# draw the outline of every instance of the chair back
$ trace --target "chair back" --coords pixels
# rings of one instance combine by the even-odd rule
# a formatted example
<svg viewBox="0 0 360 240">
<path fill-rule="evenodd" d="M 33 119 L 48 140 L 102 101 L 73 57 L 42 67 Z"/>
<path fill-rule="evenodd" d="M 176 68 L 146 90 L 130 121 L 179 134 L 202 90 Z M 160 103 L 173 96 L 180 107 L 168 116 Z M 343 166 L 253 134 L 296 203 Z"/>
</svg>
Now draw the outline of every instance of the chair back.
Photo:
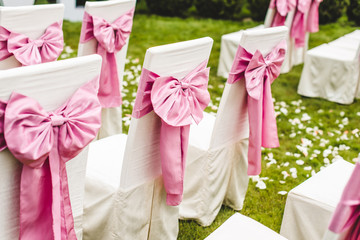
<svg viewBox="0 0 360 240">
<path fill-rule="evenodd" d="M 159 150 L 160 140 L 160 132 L 161 120 L 153 111 L 138 119 L 132 118 L 129 130 L 122 169 L 120 186 L 125 189 L 132 188 L 142 184 L 161 175 L 160 148 Z M 209 58 L 213 42 L 212 38 L 207 37 L 198 39 L 150 48 L 147 50 L 144 61 L 143 68 L 151 71 L 161 76 L 172 76 L 180 79 L 200 64 Z"/>
<path fill-rule="evenodd" d="M 210 144 L 210 148 L 216 148 L 248 138 L 249 134 L 249 128 L 247 106 L 247 94 L 245 86 L 245 80 L 241 80 L 233 84 L 226 83 L 220 103 L 215 122 Z M 249 30 L 244 31 L 241 36 L 239 45 L 246 49 L 249 52 L 254 54 L 257 49 L 265 56 L 280 42 L 286 39 L 287 35 L 287 27 L 281 26 L 283 27 L 277 27 L 261 29 Z"/>
<path fill-rule="evenodd" d="M 15 91 L 38 101 L 43 108 L 47 111 L 51 111 L 61 106 L 80 86 L 93 79 L 100 74 L 101 64 L 101 58 L 96 55 L 36 65 L 2 71 L 0 75 L 0 99 L 6 102 L 13 91 Z M 22 166 L 18 160 L 17 161 L 7 149 L 0 153 L 0 199 L 1 203 L 0 210 L 0 239 L 5 240 L 19 239 L 19 194 L 20 178 Z M 82 224 L 83 200 L 87 154 L 87 150 L 85 150 L 75 158 L 67 163 L 67 169 L 71 202 L 75 224 L 75 230 L 79 240 L 82 236 Z"/>
<path fill-rule="evenodd" d="M 56 22 L 62 23 L 63 19 L 64 11 L 64 4 L 45 4 L 43 5 L 24 6 L 16 7 L 0 7 L 0 26 L 5 28 L 10 31 L 23 34 L 27 36 L 32 39 L 36 39 L 40 37 L 44 33 L 48 26 Z M 21 64 L 16 60 L 14 56 L 12 56 L 0 62 L 0 70 L 2 70 L 21 66 Z"/>
</svg>

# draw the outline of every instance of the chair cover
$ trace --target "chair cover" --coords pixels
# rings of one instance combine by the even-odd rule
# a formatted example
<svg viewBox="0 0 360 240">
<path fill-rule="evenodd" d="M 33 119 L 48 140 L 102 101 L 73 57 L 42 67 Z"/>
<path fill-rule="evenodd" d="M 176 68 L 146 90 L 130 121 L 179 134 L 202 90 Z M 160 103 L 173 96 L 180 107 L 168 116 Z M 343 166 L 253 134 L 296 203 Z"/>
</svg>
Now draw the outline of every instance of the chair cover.
<svg viewBox="0 0 360 240">
<path fill-rule="evenodd" d="M 256 221 L 239 213 L 236 213 L 228 219 L 218 228 L 204 240 L 236 240 L 240 239 L 245 240 L 287 240 L 277 233 L 267 227 Z"/>
<path fill-rule="evenodd" d="M 61 28 L 63 19 L 64 9 L 64 4 L 48 4 L 46 5 L 40 5 L 16 7 L 0 7 L 0 27 L 4 28 L 11 32 L 26 36 L 33 40 L 41 38 L 48 28 L 53 24 L 59 23 Z M 0 70 L 21 66 L 22 64 L 17 60 L 13 54 L 7 55 L 10 57 L 3 58 L 4 54 L 3 48 L 7 48 L 6 38 L 4 38 L 3 31 L 0 35 Z M 54 38 L 52 34 L 48 39 Z M 50 60 L 56 60 L 56 56 Z M 59 38 L 55 39 L 60 42 Z M 23 58 L 28 59 L 25 55 Z M 61 39 L 62 37 L 62 29 L 61 31 Z"/>
<path fill-rule="evenodd" d="M 343 191 L 340 202 L 337 206 L 333 215 L 329 226 L 329 230 L 323 239 L 326 240 L 336 239 L 340 239 L 357 240 L 360 236 L 360 229 L 359 225 L 360 213 L 360 196 L 358 191 L 360 182 L 360 163 L 357 162 L 350 178 Z M 338 238 L 333 238 L 334 235 L 338 235 Z"/>
<path fill-rule="evenodd" d="M 160 135 L 161 121 L 153 110 L 147 114 L 139 118 L 135 112 L 130 124 L 129 135 L 116 135 L 105 138 L 91 144 L 88 162 L 87 171 L 85 206 L 85 222 L 84 226 L 85 232 L 84 239 L 160 239 L 168 240 L 177 238 L 178 230 L 178 207 L 167 205 L 160 160 Z M 143 68 L 162 76 L 171 76 L 182 78 L 197 66 L 208 59 L 211 51 L 212 39 L 207 37 L 200 39 L 150 48 L 146 52 Z M 138 98 L 141 100 L 142 93 L 139 89 Z M 139 86 L 146 84 L 141 80 Z"/>
<path fill-rule="evenodd" d="M 306 59 L 300 81 L 298 87 L 298 94 L 309 97 L 318 97 L 342 104 L 351 104 L 356 96 L 359 95 L 359 90 L 353 86 L 358 86 L 359 78 L 359 62 L 360 38 L 357 39 L 353 37 L 345 36 L 327 44 L 324 44 L 310 50 L 306 54 Z"/>
<path fill-rule="evenodd" d="M 247 95 L 245 87 L 245 81 L 241 80 L 233 84 L 226 84 L 220 103 L 219 109 L 216 118 L 209 114 L 205 114 L 202 122 L 198 125 L 192 125 L 190 131 L 189 147 L 185 174 L 184 187 L 184 198 L 180 208 L 180 219 L 195 219 L 201 226 L 208 226 L 212 223 L 219 211 L 223 203 L 237 210 L 242 209 L 243 203 L 247 189 L 248 183 L 248 157 L 247 159 L 248 149 L 249 125 L 248 120 Z M 286 27 L 279 27 L 265 29 L 244 31 L 240 40 L 240 45 L 253 54 L 258 48 L 265 57 L 280 42 L 286 38 L 287 31 Z"/>
<path fill-rule="evenodd" d="M 85 32 L 89 23 L 85 20 L 88 15 L 97 17 L 101 21 L 114 25 L 114 22 L 118 22 L 117 27 L 121 27 L 119 32 L 126 28 L 131 31 L 133 13 L 136 2 L 135 0 L 112 0 L 114 1 L 92 2 L 86 2 L 81 37 L 78 50 L 78 56 L 81 56 L 91 54 L 98 53 L 98 42 L 96 38 L 92 38 L 91 40 L 84 41 L 83 36 L 85 37 Z M 99 132 L 99 138 L 101 138 L 116 134 L 120 134 L 122 131 L 122 114 L 121 103 L 118 102 L 106 105 L 102 112 L 102 126 Z M 107 68 L 102 70 L 102 75 L 110 75 L 116 84 L 112 83 L 111 89 L 114 91 L 116 86 L 120 89 L 116 92 L 121 92 L 121 85 L 123 77 L 126 57 L 129 39 L 128 33 L 123 39 L 125 42 L 122 43 L 120 49 L 116 49 L 115 53 L 116 62 L 111 70 Z M 104 26 L 99 25 L 99 29 L 104 33 L 110 33 Z M 121 18 L 125 15 L 129 16 L 128 22 L 124 22 Z M 116 45 L 119 39 L 114 41 Z M 105 64 L 105 58 L 102 64 Z M 117 79 L 114 78 L 117 73 Z M 122 37 L 116 36 L 117 39 Z M 101 84 L 102 86 L 102 79 Z"/>
<path fill-rule="evenodd" d="M 86 57 L 55 62 L 20 68 L 1 71 L 0 78 L 0 99 L 6 102 L 13 91 L 23 94 L 39 102 L 42 107 L 47 111 L 55 110 L 61 106 L 79 87 L 95 78 L 99 75 L 101 67 L 101 57 L 93 55 Z M 0 222 L 2 223 L 0 227 L 0 238 L 6 240 L 19 239 L 19 196 L 20 178 L 22 166 L 7 149 L 0 153 L 0 195 L 1 207 Z M 83 192 L 85 179 L 85 171 L 87 156 L 87 147 L 80 154 L 66 164 L 68 179 L 71 205 L 74 219 L 75 231 L 78 239 L 82 239 Z M 77 78 L 73 78 L 76 74 Z"/>
<path fill-rule="evenodd" d="M 354 168 L 354 165 L 344 160 L 338 160 L 315 175 L 291 190 L 288 194 L 281 227 L 280 234 L 289 239 L 296 240 L 311 239 L 315 240 L 322 239 L 327 229 L 333 213 L 340 199 L 343 190 Z"/>
</svg>

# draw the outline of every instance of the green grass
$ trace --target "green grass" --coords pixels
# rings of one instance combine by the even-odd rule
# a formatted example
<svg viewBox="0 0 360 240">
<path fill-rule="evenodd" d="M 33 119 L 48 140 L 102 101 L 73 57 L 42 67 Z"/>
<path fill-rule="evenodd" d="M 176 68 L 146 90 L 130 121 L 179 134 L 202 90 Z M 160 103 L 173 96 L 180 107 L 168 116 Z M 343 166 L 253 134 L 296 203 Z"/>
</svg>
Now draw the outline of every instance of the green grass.
<svg viewBox="0 0 360 240">
<path fill-rule="evenodd" d="M 352 105 L 341 105 L 319 99 L 301 97 L 296 92 L 299 79 L 301 75 L 302 65 L 294 67 L 288 74 L 282 74 L 272 85 L 273 96 L 276 100 L 275 109 L 279 114 L 277 118 L 279 137 L 281 146 L 276 149 L 264 149 L 263 154 L 263 170 L 260 176 L 260 183 L 266 183 L 266 189 L 260 189 L 256 186 L 257 182 L 251 180 L 245 201 L 244 207 L 241 213 L 251 217 L 276 231 L 280 230 L 282 216 L 287 195 L 281 195 L 277 192 L 283 191 L 287 192 L 308 178 L 322 167 L 341 157 L 351 162 L 357 155 L 360 150 L 359 139 L 357 128 L 359 128 L 360 104 L 357 99 Z M 209 62 L 211 69 L 209 88 L 212 100 L 212 106 L 205 110 L 216 112 L 226 79 L 216 76 L 220 49 L 220 40 L 222 35 L 228 33 L 252 27 L 260 24 L 255 22 L 237 22 L 220 20 L 188 18 L 184 19 L 136 14 L 130 39 L 124 84 L 124 129 L 127 130 L 137 87 L 138 78 L 146 49 L 150 47 L 208 36 L 214 39 L 214 43 Z M 231 209 L 223 207 L 212 225 L 205 228 L 198 225 L 192 221 L 180 221 L 180 230 L 178 239 L 182 240 L 197 239 L 204 239 L 235 212 Z M 311 48 L 339 37 L 356 29 L 352 24 L 343 19 L 336 23 L 320 26 L 320 32 L 311 35 L 308 46 Z M 73 48 L 75 52 L 63 55 L 63 58 L 76 56 L 76 52 L 81 24 L 77 23 L 64 22 L 65 40 L 67 45 Z M 308 153 L 303 153 L 296 147 L 302 145 L 306 147 Z M 329 150 L 331 154 L 324 158 Z"/>
</svg>

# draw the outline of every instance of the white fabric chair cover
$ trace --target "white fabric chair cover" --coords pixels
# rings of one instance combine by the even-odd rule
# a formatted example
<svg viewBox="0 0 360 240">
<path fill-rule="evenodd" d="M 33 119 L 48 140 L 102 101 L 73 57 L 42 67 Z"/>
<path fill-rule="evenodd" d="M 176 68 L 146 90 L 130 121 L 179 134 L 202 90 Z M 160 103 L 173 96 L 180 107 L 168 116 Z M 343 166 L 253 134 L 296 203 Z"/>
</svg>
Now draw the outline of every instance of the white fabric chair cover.
<svg viewBox="0 0 360 240">
<path fill-rule="evenodd" d="M 239 213 L 236 213 L 228 219 L 218 228 L 204 240 L 240 240 L 238 239 L 245 240 L 287 240 L 277 233 L 267 227 L 256 221 Z"/>
<path fill-rule="evenodd" d="M 302 240 L 306 239 L 317 240 L 321 240 L 327 230 L 333 213 L 339 201 L 344 188 L 350 177 L 354 167 L 354 165 L 344 160 L 338 160 L 301 184 L 291 190 L 288 194 L 284 212 L 280 234 L 292 240 Z"/>
<path fill-rule="evenodd" d="M 359 67 L 360 37 L 356 38 L 356 35 L 352 35 L 342 37 L 328 44 L 324 44 L 312 49 L 307 52 L 304 66 L 298 88 L 298 94 L 309 97 L 318 97 L 342 104 L 351 104 L 356 96 L 360 97 L 360 93 L 358 84 L 359 80 Z"/>
<path fill-rule="evenodd" d="M 45 5 L 24 6 L 18 7 L 0 7 L 0 26 L 12 31 L 23 34 L 31 38 L 35 39 L 41 36 L 45 31 L 48 26 L 56 22 L 62 22 L 64 13 L 64 4 L 47 4 Z M 14 56 L 12 56 L 0 62 L 0 70 L 3 70 L 15 67 L 21 66 L 21 64 L 16 60 Z"/>
<path fill-rule="evenodd" d="M 240 81 L 234 84 L 226 84 L 220 103 L 219 109 L 216 118 L 212 115 L 206 113 L 199 125 L 191 125 L 187 160 L 184 183 L 184 199 L 180 206 L 180 219 L 195 219 L 201 226 L 209 226 L 217 215 L 223 203 L 231 207 L 236 210 L 241 210 L 247 189 L 248 185 L 247 165 L 247 156 L 249 129 L 247 110 L 247 95 L 245 87 L 245 81 Z M 280 41 L 285 39 L 287 35 L 287 27 L 279 27 L 277 28 L 268 28 L 264 29 L 243 31 L 239 41 L 240 45 L 252 53 L 259 49 L 263 55 L 267 55 Z"/>
<path fill-rule="evenodd" d="M 45 110 L 50 111 L 59 107 L 81 86 L 85 83 L 93 79 L 100 74 L 101 66 L 101 58 L 95 54 L 91 56 L 42 64 L 3 71 L 1 71 L 0 78 L 0 99 L 7 100 L 12 92 L 15 91 L 28 96 L 36 100 L 43 106 Z M 19 238 L 19 192 L 21 169 L 22 165 L 14 158 L 8 150 L 5 150 L 0 153 L 0 213 L 0 239 L 5 240 L 13 240 Z M 78 156 L 67 163 L 67 171 L 70 193 L 70 197 L 73 213 L 75 225 L 75 229 L 78 239 L 82 239 L 82 225 L 83 205 L 85 174 L 87 155 L 88 151 L 86 147 Z"/>
<path fill-rule="evenodd" d="M 85 5 L 85 11 L 91 15 L 99 16 L 109 22 L 112 22 L 125 13 L 131 9 L 135 7 L 136 0 L 114 0 L 110 1 L 96 2 L 91 2 L 87 1 Z M 103 138 L 109 136 L 122 133 L 122 107 L 106 108 L 102 108 L 102 125 L 99 132 L 99 138 Z M 126 41 L 126 43 L 120 51 L 116 53 L 116 56 L 118 75 L 120 83 L 120 88 L 122 88 L 121 84 L 123 77 L 126 58 L 129 40 L 129 37 Z M 79 42 L 78 52 L 78 56 L 93 54 L 97 52 L 97 43 L 96 39 L 92 39 L 84 44 Z"/>
<path fill-rule="evenodd" d="M 153 111 L 138 119 L 132 118 L 128 138 L 124 134 L 107 137 L 91 144 L 88 162 L 86 183 L 84 239 L 104 240 L 111 239 L 136 239 L 171 240 L 177 238 L 178 230 L 178 207 L 166 206 L 166 195 L 161 176 L 159 141 L 161 120 Z M 172 76 L 181 78 L 209 57 L 213 41 L 210 37 L 200 39 L 150 48 L 146 53 L 143 67 L 162 76 Z"/>
<path fill-rule="evenodd" d="M 228 78 L 229 73 L 238 47 L 243 30 L 236 32 L 222 35 L 221 40 L 221 45 L 219 63 L 217 75 L 226 78 Z M 290 71 L 293 65 L 299 64 L 303 62 L 304 56 L 307 49 L 307 42 L 305 48 L 300 48 L 295 50 L 295 46 L 293 42 L 290 38 L 290 30 L 287 37 L 287 50 L 285 58 L 281 70 L 282 73 L 286 73 Z M 265 18 L 264 25 L 260 25 L 251 29 L 259 29 L 266 28 L 270 27 L 272 22 L 275 15 L 275 10 L 270 8 L 269 7 Z M 295 12 L 295 10 L 291 10 L 288 14 L 284 25 L 290 29 L 291 27 Z"/>
</svg>

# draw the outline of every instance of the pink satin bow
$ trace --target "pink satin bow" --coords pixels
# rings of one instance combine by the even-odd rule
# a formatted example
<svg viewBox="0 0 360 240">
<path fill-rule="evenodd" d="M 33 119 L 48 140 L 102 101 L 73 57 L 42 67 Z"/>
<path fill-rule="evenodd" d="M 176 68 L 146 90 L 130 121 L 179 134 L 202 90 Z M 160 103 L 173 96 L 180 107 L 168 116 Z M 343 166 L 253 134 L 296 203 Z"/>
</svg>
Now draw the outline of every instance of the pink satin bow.
<svg viewBox="0 0 360 240">
<path fill-rule="evenodd" d="M 249 126 L 250 130 L 248 156 L 249 165 L 248 170 L 248 175 L 258 175 L 261 171 L 261 146 L 268 148 L 274 148 L 279 146 L 279 142 L 277 134 L 277 130 L 275 114 L 271 92 L 271 83 L 279 76 L 281 67 L 284 60 L 286 49 L 286 41 L 284 39 L 264 58 L 258 49 L 253 55 L 241 46 L 238 49 L 227 82 L 231 84 L 245 78 L 246 88 L 248 95 L 248 104 Z"/>
<path fill-rule="evenodd" d="M 272 0 L 270 3 L 269 9 L 270 8 L 275 9 L 275 15 L 272 22 L 271 27 L 282 26 L 285 24 L 286 17 L 288 13 L 289 12 L 294 9 L 295 9 L 296 5 L 296 0 Z"/>
<path fill-rule="evenodd" d="M 78 89 L 74 95 L 62 106 L 53 112 L 46 112 L 36 100 L 17 93 L 12 93 L 5 108 L 4 126 L 4 133 L 7 146 L 11 152 L 23 165 L 20 187 L 20 240 L 44 239 L 51 240 L 72 240 L 76 239 L 68 186 L 66 167 L 65 163 L 80 153 L 84 147 L 94 139 L 101 124 L 101 106 L 97 98 L 98 78 L 97 78 Z"/>
<path fill-rule="evenodd" d="M 109 23 L 105 20 L 96 16 L 92 16 L 85 11 L 80 39 L 80 43 L 85 43 L 94 38 L 98 41 L 97 53 L 103 57 L 100 81 L 100 86 L 98 96 L 102 106 L 107 108 L 120 106 L 122 102 L 120 90 L 120 85 L 117 68 L 116 58 L 115 54 L 123 48 L 131 32 L 134 9 L 131 9 L 123 15 L 116 19 L 113 23 Z"/>
<path fill-rule="evenodd" d="M 360 174 L 360 163 L 358 162 L 355 167 L 351 176 L 348 182 L 343 191 L 341 199 L 336 208 L 329 226 L 330 230 L 336 233 L 342 233 L 347 231 L 347 237 L 344 239 L 351 240 L 358 240 L 360 236 Z"/>
<path fill-rule="evenodd" d="M 0 26 L 0 60 L 3 60 L 7 58 L 12 55 L 23 65 L 30 65 L 54 61 L 58 58 L 63 49 L 63 36 L 62 27 L 61 23 L 56 22 L 52 24 L 46 29 L 44 34 L 40 38 L 33 40 L 23 34 L 12 32 Z"/>
<path fill-rule="evenodd" d="M 318 31 L 319 27 L 319 22 L 318 24 L 319 18 L 318 9 L 320 4 L 323 0 L 302 0 L 297 3 L 297 10 L 294 17 L 292 26 L 290 31 L 290 35 L 295 41 L 295 45 L 297 48 L 304 47 L 305 43 L 306 32 L 314 32 Z M 305 19 L 306 14 L 308 14 L 307 19 Z"/>
<path fill-rule="evenodd" d="M 209 68 L 206 68 L 207 61 L 205 61 L 183 78 L 180 80 L 174 77 L 168 76 L 162 77 L 146 69 L 143 69 L 133 113 L 133 117 L 140 118 L 153 110 L 160 117 L 162 121 L 160 133 L 160 148 L 163 178 L 165 187 L 167 194 L 167 204 L 174 206 L 180 204 L 182 200 L 184 172 L 188 143 L 190 125 L 193 119 L 196 123 L 200 122 L 203 116 L 203 111 L 207 106 L 210 100 L 210 96 L 207 87 L 209 75 Z"/>
</svg>

